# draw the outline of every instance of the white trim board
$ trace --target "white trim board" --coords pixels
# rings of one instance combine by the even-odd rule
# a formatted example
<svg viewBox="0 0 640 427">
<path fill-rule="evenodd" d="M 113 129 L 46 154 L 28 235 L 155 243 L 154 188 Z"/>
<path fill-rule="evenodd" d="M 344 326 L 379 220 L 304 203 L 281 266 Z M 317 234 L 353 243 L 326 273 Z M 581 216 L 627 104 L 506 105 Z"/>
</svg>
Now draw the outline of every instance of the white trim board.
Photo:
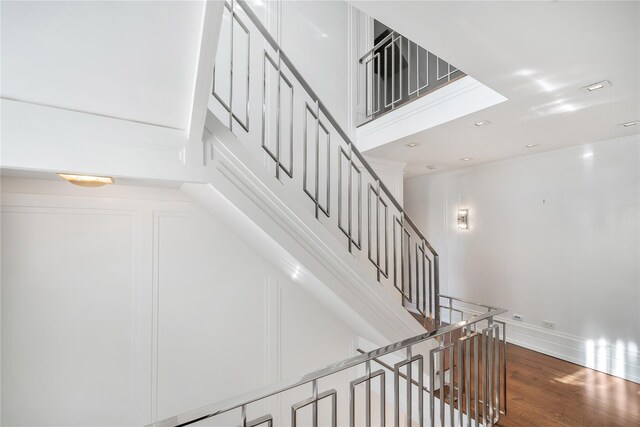
<svg viewBox="0 0 640 427">
<path fill-rule="evenodd" d="M 631 381 L 640 383 L 640 350 L 628 346 L 620 347 L 615 344 L 604 342 L 600 343 L 574 335 L 546 329 L 539 327 L 514 321 L 508 318 L 498 317 L 496 319 L 506 324 L 506 337 L 508 342 L 532 350 L 566 361 Z M 465 312 L 475 315 L 481 313 L 474 310 L 469 310 L 465 308 Z"/>
<path fill-rule="evenodd" d="M 361 126 L 357 130 L 356 146 L 363 152 L 417 133 L 458 118 L 495 105 L 508 99 L 468 75 L 437 90 L 384 115 L 371 122 Z"/>
<path fill-rule="evenodd" d="M 220 217 L 229 217 L 228 226 L 237 228 L 237 233 L 253 246 L 264 246 L 272 261 L 303 285 L 323 304 L 357 332 L 365 336 L 374 337 L 374 341 L 393 342 L 424 332 L 421 326 L 397 301 L 397 295 L 385 287 L 380 286 L 360 261 L 346 254 L 346 248 L 312 214 L 302 206 L 298 194 L 290 194 L 246 149 L 228 129 L 212 114 L 208 114 L 206 129 L 210 132 L 205 142 L 204 157 L 207 179 L 210 185 L 186 184 L 181 188 L 209 211 L 217 211 Z"/>
</svg>

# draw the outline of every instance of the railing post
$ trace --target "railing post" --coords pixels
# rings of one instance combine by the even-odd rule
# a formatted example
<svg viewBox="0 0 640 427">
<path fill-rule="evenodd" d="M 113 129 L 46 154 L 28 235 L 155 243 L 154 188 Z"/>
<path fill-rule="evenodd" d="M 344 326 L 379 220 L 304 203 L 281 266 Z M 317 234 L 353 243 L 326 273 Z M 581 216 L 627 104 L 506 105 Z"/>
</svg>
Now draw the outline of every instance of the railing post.
<svg viewBox="0 0 640 427">
<path fill-rule="evenodd" d="M 441 317 L 439 300 L 440 296 L 439 267 L 439 257 L 436 253 L 434 256 L 434 286 L 433 305 L 433 309 L 435 317 L 435 324 L 438 328 L 440 325 Z"/>
</svg>

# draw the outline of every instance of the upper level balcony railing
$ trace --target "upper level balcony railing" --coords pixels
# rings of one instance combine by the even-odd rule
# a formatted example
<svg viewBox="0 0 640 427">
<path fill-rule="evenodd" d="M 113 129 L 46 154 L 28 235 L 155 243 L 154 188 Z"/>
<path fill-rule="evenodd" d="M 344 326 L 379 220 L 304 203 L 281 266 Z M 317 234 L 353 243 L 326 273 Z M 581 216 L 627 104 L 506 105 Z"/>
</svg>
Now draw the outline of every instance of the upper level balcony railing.
<svg viewBox="0 0 640 427">
<path fill-rule="evenodd" d="M 387 31 L 385 35 L 364 55 L 360 59 L 358 77 L 364 81 L 358 86 L 362 88 L 359 96 L 365 99 L 359 99 L 358 125 L 362 125 L 383 115 L 402 105 L 417 99 L 467 75 L 462 71 L 395 31 Z"/>
</svg>

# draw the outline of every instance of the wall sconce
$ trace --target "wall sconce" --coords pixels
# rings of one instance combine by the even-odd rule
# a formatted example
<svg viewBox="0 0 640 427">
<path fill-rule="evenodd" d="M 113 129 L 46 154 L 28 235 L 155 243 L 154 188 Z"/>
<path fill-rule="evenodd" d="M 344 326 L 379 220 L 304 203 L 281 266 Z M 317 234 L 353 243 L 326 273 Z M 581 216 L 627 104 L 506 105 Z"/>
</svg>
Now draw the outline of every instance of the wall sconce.
<svg viewBox="0 0 640 427">
<path fill-rule="evenodd" d="M 468 209 L 459 209 L 457 213 L 457 217 L 458 229 L 464 230 L 468 229 Z"/>
</svg>

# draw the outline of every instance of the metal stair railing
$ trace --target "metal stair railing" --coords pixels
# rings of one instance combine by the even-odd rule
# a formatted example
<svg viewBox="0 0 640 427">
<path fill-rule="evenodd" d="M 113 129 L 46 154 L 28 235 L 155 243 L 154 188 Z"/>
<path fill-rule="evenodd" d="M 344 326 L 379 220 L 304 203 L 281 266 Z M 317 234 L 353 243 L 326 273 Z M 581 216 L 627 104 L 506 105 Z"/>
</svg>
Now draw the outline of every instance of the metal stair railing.
<svg viewBox="0 0 640 427">
<path fill-rule="evenodd" d="M 362 81 L 363 91 L 358 93 L 365 98 L 359 100 L 359 121 L 358 126 L 368 123 L 399 107 L 441 88 L 467 75 L 464 72 L 444 60 L 396 31 L 391 31 L 360 58 L 358 78 Z"/>
<path fill-rule="evenodd" d="M 352 255 L 373 267 L 376 279 L 384 286 L 393 286 L 399 293 L 402 305 L 439 324 L 438 296 L 440 292 L 439 257 L 436 251 L 357 148 L 327 108 L 245 1 L 232 0 L 226 4 L 215 67 L 210 108 L 242 142 L 254 148 L 253 152 L 262 157 L 277 179 L 293 191 L 302 191 L 309 210 L 338 238 L 345 239 L 345 246 Z"/>
<path fill-rule="evenodd" d="M 506 411 L 506 347 L 505 324 L 494 319 L 508 310 L 493 307 L 468 303 L 452 297 L 443 297 L 449 302 L 444 306 L 460 314 L 461 320 L 420 335 L 351 357 L 310 373 L 169 418 L 152 424 L 147 427 L 168 427 L 185 426 L 208 420 L 215 422 L 219 417 L 227 416 L 223 425 L 239 425 L 246 427 L 284 425 L 296 426 L 305 421 L 305 425 L 319 426 L 321 419 L 333 427 L 339 426 L 403 425 L 455 426 L 493 426 Z M 421 345 L 428 342 L 438 343 L 426 352 L 426 361 Z M 280 411 L 282 405 L 290 409 L 279 418 L 271 415 Z M 348 401 L 348 412 L 337 410 Z M 373 363 L 380 365 L 383 369 L 373 370 Z M 305 407 L 311 407 L 311 413 L 302 413 Z M 328 401 L 330 408 L 323 408 L 323 404 Z M 278 395 L 282 400 L 269 400 Z M 392 393 L 393 399 L 387 398 L 387 393 Z M 426 374 L 428 385 L 423 383 Z"/>
</svg>

